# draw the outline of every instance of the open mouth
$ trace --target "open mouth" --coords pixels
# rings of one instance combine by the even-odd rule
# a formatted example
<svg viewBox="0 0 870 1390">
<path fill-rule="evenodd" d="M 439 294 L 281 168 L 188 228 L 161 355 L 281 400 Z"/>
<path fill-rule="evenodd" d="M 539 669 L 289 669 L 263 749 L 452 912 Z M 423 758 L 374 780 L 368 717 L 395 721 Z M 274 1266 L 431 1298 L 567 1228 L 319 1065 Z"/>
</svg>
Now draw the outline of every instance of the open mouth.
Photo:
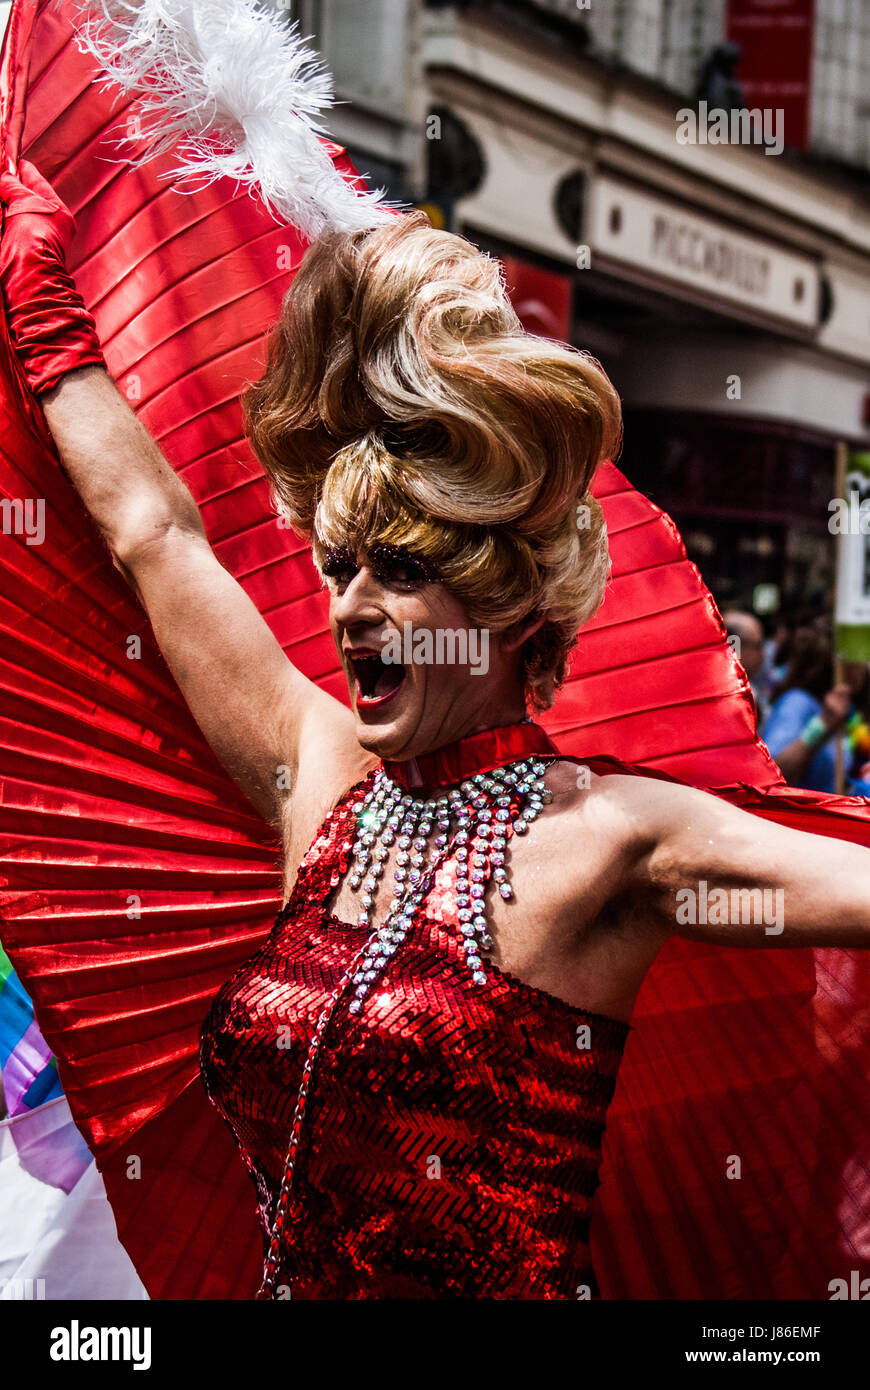
<svg viewBox="0 0 870 1390">
<path fill-rule="evenodd" d="M 376 652 L 372 648 L 348 653 L 349 663 L 355 679 L 356 687 L 356 702 L 358 707 L 370 708 L 384 703 L 396 695 L 404 682 L 406 675 L 404 667 L 397 662 L 385 662 L 381 652 Z"/>
</svg>

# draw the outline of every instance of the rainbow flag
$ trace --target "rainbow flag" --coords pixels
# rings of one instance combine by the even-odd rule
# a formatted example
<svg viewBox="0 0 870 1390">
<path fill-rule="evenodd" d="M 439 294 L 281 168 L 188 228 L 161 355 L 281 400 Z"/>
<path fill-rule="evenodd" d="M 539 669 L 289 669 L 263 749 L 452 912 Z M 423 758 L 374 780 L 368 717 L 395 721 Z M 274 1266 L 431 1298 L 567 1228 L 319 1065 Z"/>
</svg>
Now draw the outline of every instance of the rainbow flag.
<svg viewBox="0 0 870 1390">
<path fill-rule="evenodd" d="M 5 1100 L 5 1114 L 11 1117 L 33 1109 L 63 1094 L 55 1061 L 36 1023 L 32 1004 L 0 942 L 0 1072 Z"/>
<path fill-rule="evenodd" d="M 32 1003 L 0 944 L 0 1071 L 6 1107 L 0 1102 L 0 1299 L 42 1298 L 145 1299 L 148 1295 L 117 1235 L 112 1211 L 90 1150 L 75 1125 L 62 1091 L 55 1061 L 35 1021 Z"/>
</svg>

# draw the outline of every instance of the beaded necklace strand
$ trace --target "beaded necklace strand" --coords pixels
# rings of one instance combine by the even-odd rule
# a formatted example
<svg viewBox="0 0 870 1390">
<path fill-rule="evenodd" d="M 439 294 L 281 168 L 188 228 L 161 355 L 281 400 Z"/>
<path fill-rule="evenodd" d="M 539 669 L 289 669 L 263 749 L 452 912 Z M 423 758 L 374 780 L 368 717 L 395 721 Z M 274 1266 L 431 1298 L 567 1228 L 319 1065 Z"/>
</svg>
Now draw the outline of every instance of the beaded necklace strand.
<svg viewBox="0 0 870 1390">
<path fill-rule="evenodd" d="M 353 958 L 320 1013 L 308 1049 L 293 1116 L 289 1143 L 258 1298 L 273 1299 L 299 1139 L 313 1068 L 326 1029 L 336 1007 L 351 983 L 354 987 L 349 1013 L 360 1014 L 365 997 L 393 954 L 404 941 L 440 867 L 448 858 L 455 856 L 460 949 L 475 984 L 487 983 L 483 958 L 493 944 L 487 928 L 485 893 L 491 879 L 505 901 L 513 897 L 506 859 L 507 840 L 513 832 L 522 835 L 553 797 L 544 780 L 548 762 L 533 756 L 474 774 L 457 788 L 430 797 L 409 794 L 380 766 L 367 796 L 353 805 L 358 837 L 343 846 L 354 855 L 349 884 L 354 891 L 362 890 L 358 923 L 368 928 L 390 845 L 397 843 L 394 892 L 382 925 L 372 928 L 369 938 Z M 425 855 L 435 831 L 428 863 Z"/>
</svg>

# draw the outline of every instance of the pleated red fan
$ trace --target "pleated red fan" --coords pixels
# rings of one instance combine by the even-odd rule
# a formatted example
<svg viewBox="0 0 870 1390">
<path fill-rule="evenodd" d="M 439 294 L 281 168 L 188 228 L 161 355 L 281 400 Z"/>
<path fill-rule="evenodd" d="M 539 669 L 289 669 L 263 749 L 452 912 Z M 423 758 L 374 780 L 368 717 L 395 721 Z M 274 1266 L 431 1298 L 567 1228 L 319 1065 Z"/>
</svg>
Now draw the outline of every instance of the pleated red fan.
<svg viewBox="0 0 870 1390">
<path fill-rule="evenodd" d="M 45 543 L 3 534 L 0 759 L 3 942 L 34 1002 L 77 1123 L 97 1156 L 123 1240 L 153 1298 L 250 1297 L 256 1286 L 261 1252 L 251 1181 L 198 1081 L 198 1030 L 216 989 L 265 937 L 279 899 L 278 845 L 211 755 L 156 649 L 147 624 L 58 467 L 38 407 L 26 396 L 3 323 L 0 327 L 0 492 L 9 499 L 45 499 Z M 867 1135 L 869 964 L 862 952 L 725 950 L 676 942 L 661 954 L 642 991 L 610 1121 L 594 1246 L 605 1297 L 827 1297 L 830 1279 L 870 1273 L 870 1140 Z M 225 181 L 186 195 L 158 178 L 168 159 L 132 171 L 121 158 L 126 100 L 111 100 L 73 40 L 70 3 L 15 1 L 6 36 L 0 91 L 6 158 L 28 157 L 55 186 L 78 220 L 70 267 L 96 319 L 111 373 L 198 500 L 215 551 L 259 606 L 294 663 L 339 699 L 348 699 L 326 623 L 326 603 L 308 554 L 271 513 L 265 481 L 243 438 L 238 393 L 262 366 L 264 333 L 274 320 L 305 243 Z M 746 679 L 727 645 L 718 611 L 668 519 L 608 464 L 595 480 L 608 520 L 615 576 L 606 603 L 583 635 L 571 678 L 544 723 L 566 751 L 586 758 L 605 751 L 642 771 L 712 787 L 755 813 L 805 829 L 870 843 L 867 803 L 786 789 L 756 734 Z M 342 149 L 328 148 L 349 180 L 358 178 Z M 728 1178 L 733 1156 L 741 1159 L 742 1178 Z"/>
</svg>

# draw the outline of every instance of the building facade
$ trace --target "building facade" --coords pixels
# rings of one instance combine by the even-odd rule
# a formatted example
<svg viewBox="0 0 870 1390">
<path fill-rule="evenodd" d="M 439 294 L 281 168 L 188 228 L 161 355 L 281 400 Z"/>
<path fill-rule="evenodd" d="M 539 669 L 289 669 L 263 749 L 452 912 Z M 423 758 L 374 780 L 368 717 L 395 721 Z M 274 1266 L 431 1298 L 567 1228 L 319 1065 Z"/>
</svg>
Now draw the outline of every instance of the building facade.
<svg viewBox="0 0 870 1390">
<path fill-rule="evenodd" d="M 331 0 L 264 0 L 310 36 L 333 74 L 338 98 L 327 125 L 371 181 L 502 258 L 515 303 L 527 328 L 592 351 L 600 359 L 622 395 L 626 426 L 621 465 L 633 481 L 673 515 L 718 602 L 790 610 L 825 606 L 833 586 L 834 542 L 829 530 L 836 444 L 865 453 L 870 447 L 870 0 L 785 0 L 773 9 L 793 15 L 792 29 L 807 40 L 804 147 L 765 148 L 763 123 L 703 125 L 699 79 L 724 41 L 751 31 L 771 8 L 756 0 Z M 769 72 L 752 69 L 753 91 L 794 94 L 772 55 Z"/>
<path fill-rule="evenodd" d="M 870 447 L 870 224 L 868 220 L 870 0 L 837 0 L 803 9 L 808 41 L 805 149 L 766 147 L 760 115 L 747 124 L 703 125 L 697 85 L 705 64 L 747 11 L 725 0 L 468 0 L 453 4 L 418 0 L 301 0 L 294 8 L 280 1 L 322 51 L 342 103 L 331 112 L 330 130 L 371 178 L 504 259 L 514 297 L 527 328 L 567 339 L 599 357 L 623 396 L 626 424 L 622 466 L 634 482 L 673 514 L 720 604 L 823 605 L 831 587 L 834 551 L 828 524 L 837 441 L 857 450 Z"/>
</svg>

